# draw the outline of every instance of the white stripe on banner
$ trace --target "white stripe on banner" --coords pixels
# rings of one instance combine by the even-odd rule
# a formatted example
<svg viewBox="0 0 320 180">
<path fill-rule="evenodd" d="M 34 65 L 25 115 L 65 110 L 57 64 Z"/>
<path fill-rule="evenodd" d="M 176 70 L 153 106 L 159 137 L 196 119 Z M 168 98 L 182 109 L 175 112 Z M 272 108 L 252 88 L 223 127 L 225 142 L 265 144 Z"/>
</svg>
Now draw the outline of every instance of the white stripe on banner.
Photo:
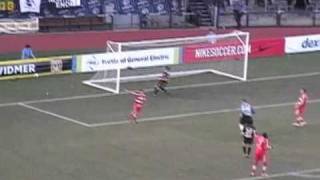
<svg viewBox="0 0 320 180">
<path fill-rule="evenodd" d="M 29 12 L 40 13 L 40 8 L 41 0 L 20 0 L 20 11 L 24 13 L 25 12 Z"/>
</svg>

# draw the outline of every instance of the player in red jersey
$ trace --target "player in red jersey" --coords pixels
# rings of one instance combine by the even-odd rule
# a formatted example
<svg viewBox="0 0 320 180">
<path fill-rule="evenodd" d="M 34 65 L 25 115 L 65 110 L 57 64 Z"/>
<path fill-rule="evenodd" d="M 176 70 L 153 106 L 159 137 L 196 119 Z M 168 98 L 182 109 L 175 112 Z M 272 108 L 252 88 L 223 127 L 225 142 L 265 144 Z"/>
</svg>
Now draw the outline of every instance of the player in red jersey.
<svg viewBox="0 0 320 180">
<path fill-rule="evenodd" d="M 306 125 L 306 121 L 304 119 L 304 113 L 305 113 L 308 101 L 308 97 L 306 89 L 302 88 L 300 91 L 300 95 L 297 102 L 296 103 L 294 107 L 295 120 L 296 121 L 292 124 L 297 127 L 301 127 L 305 125 Z"/>
<path fill-rule="evenodd" d="M 267 168 L 267 158 L 268 150 L 272 148 L 272 147 L 270 144 L 269 139 L 267 133 L 264 133 L 261 135 L 256 134 L 255 139 L 255 144 L 256 148 L 255 150 L 255 154 L 254 163 L 253 161 L 251 176 L 255 176 L 256 174 L 257 167 L 261 162 L 262 164 L 262 176 L 267 176 L 267 172 L 266 174 Z"/>
<path fill-rule="evenodd" d="M 170 68 L 167 66 L 166 66 L 164 71 L 161 74 L 161 75 L 158 80 L 154 88 L 154 95 L 157 95 L 160 90 L 166 93 L 167 93 L 166 87 L 168 84 L 169 79 L 170 75 L 169 72 Z"/>
<path fill-rule="evenodd" d="M 132 123 L 137 123 L 137 119 L 139 115 L 140 115 L 145 102 L 146 102 L 146 96 L 143 90 L 139 90 L 135 91 L 128 91 L 130 94 L 134 96 L 134 102 L 133 104 L 131 113 L 129 115 L 129 122 Z"/>
</svg>

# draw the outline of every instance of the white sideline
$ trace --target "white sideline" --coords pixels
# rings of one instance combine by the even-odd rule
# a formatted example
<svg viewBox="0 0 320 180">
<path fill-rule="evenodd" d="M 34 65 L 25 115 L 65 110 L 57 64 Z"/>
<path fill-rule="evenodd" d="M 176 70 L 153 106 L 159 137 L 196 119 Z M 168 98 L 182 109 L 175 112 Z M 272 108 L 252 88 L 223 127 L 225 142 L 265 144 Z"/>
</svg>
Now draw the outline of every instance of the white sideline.
<svg viewBox="0 0 320 180">
<path fill-rule="evenodd" d="M 177 118 L 189 117 L 201 115 L 209 115 L 214 114 L 231 112 L 235 112 L 239 111 L 239 108 L 234 108 L 232 109 L 226 109 L 211 111 L 196 112 L 190 113 L 179 114 L 163 116 L 154 117 L 146 118 L 139 119 L 138 122 L 145 122 L 156 121 L 172 119 Z M 96 123 L 88 124 L 90 128 L 91 127 L 95 127 L 108 126 L 115 125 L 128 124 L 128 120 L 124 120 L 120 121 L 117 121 L 100 123 Z M 272 104 L 266 105 L 261 105 L 255 106 L 255 109 L 262 109 L 279 107 L 290 106 L 295 104 L 295 102 L 289 102 L 287 103 Z M 310 100 L 309 103 L 319 103 L 320 101 L 320 99 L 312 99 L 314 100 Z"/>
<path fill-rule="evenodd" d="M 219 82 L 203 83 L 186 85 L 178 86 L 170 86 L 166 89 L 170 90 L 176 90 L 188 88 L 195 88 L 204 87 L 215 86 L 233 84 L 251 82 L 258 82 L 274 80 L 288 79 L 295 78 L 305 77 L 316 76 L 320 75 L 320 72 L 312 72 L 310 73 L 304 73 L 288 75 L 278 76 L 274 76 L 258 78 L 250 79 L 245 82 L 240 81 L 236 80 L 227 81 Z M 59 98 L 43 99 L 26 101 L 6 103 L 0 104 L 0 107 L 13 106 L 18 105 L 18 103 L 31 104 L 39 103 L 52 102 L 62 101 L 73 100 L 81 99 L 96 98 L 110 96 L 121 95 L 128 94 L 128 92 L 121 92 L 118 94 L 106 93 L 92 94 L 88 95 L 84 95 L 65 97 Z M 150 92 L 153 91 L 153 87 L 149 89 L 145 89 L 146 92 Z"/>
<path fill-rule="evenodd" d="M 42 109 L 29 105 L 22 103 L 18 103 L 18 105 L 28 109 L 32 109 L 31 110 L 46 114 L 60 119 L 74 123 L 85 127 L 90 127 L 89 124 L 76 120 L 73 119 L 68 117 L 64 116 L 48 111 Z"/>
<path fill-rule="evenodd" d="M 306 173 L 319 172 L 320 170 L 320 168 L 316 168 L 318 169 L 311 169 L 296 171 L 290 172 L 286 172 L 282 173 L 272 174 L 266 177 L 249 177 L 237 179 L 232 179 L 235 180 L 256 180 L 267 179 L 280 177 L 291 176 L 296 176 L 300 177 L 302 174 Z M 305 177 L 307 177 L 306 175 Z"/>
</svg>

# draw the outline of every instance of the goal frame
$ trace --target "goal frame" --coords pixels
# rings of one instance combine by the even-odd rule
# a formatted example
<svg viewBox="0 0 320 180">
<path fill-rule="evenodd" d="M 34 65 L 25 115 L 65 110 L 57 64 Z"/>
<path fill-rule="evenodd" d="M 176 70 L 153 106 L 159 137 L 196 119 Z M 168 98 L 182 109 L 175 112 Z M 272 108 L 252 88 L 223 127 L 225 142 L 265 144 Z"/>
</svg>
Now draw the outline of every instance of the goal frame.
<svg viewBox="0 0 320 180">
<path fill-rule="evenodd" d="M 244 48 L 244 68 L 243 77 L 239 77 L 228 73 L 217 70 L 212 69 L 208 70 L 208 69 L 204 71 L 207 72 L 211 72 L 218 75 L 224 76 L 242 81 L 246 81 L 247 79 L 248 61 L 249 47 L 250 33 L 236 30 L 234 31 L 229 33 L 223 34 L 216 34 L 216 38 L 219 39 L 231 37 L 236 37 Z M 196 43 L 195 39 L 201 42 L 202 42 L 208 39 L 208 36 L 193 36 L 193 37 L 171 38 L 165 39 L 147 40 L 137 41 L 119 42 L 108 40 L 107 43 L 106 48 L 107 46 L 106 52 L 123 52 L 123 47 L 124 45 L 129 46 L 137 46 L 143 43 L 158 44 L 158 48 L 160 43 L 164 43 L 162 44 L 167 45 L 166 43 L 172 42 L 173 41 L 177 41 L 181 40 L 193 43 Z M 239 36 L 245 36 L 246 38 L 244 42 L 243 41 Z M 116 45 L 118 49 L 112 49 L 112 45 L 110 44 Z M 172 43 L 173 46 L 178 44 L 173 44 Z"/>
<path fill-rule="evenodd" d="M 107 41 L 106 48 L 106 53 L 110 53 L 125 52 L 124 49 L 125 46 L 143 47 L 147 49 L 163 48 L 168 47 L 173 47 L 197 43 L 202 43 L 208 40 L 208 36 L 195 36 L 191 37 L 174 38 L 151 40 L 135 41 L 123 42 Z M 216 37 L 217 39 L 230 38 L 234 38 L 238 40 L 243 47 L 244 51 L 242 69 L 243 67 L 243 73 L 241 77 L 236 75 L 212 68 L 206 68 L 194 70 L 189 70 L 181 72 L 170 72 L 170 77 L 178 77 L 197 74 L 209 72 L 219 75 L 224 76 L 242 81 L 246 81 L 248 72 L 248 65 L 249 43 L 250 36 L 249 32 L 235 31 L 225 34 L 217 34 Z M 124 68 L 118 67 L 111 69 L 107 69 L 102 73 L 107 73 L 107 71 L 113 70 L 117 70 L 116 77 L 109 79 L 94 79 L 83 81 L 84 84 L 97 88 L 115 93 L 117 94 L 120 93 L 120 86 L 121 82 L 138 81 L 154 80 L 160 76 L 160 74 L 152 74 L 122 77 L 121 76 L 121 70 Z M 96 84 L 100 82 L 113 82 L 117 84 L 114 89 Z M 239 37 L 244 35 L 245 39 L 244 40 Z M 149 45 L 151 46 L 146 46 L 146 44 Z M 129 68 L 129 66 L 126 67 Z"/>
</svg>

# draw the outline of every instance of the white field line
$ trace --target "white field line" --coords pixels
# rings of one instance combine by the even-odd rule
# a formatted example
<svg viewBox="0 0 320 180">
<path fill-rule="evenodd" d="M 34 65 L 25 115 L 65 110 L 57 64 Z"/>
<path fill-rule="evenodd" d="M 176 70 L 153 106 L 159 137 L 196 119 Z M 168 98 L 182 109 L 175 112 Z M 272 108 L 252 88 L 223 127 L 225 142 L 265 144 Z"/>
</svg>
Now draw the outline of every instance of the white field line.
<svg viewBox="0 0 320 180">
<path fill-rule="evenodd" d="M 236 179 L 232 179 L 235 180 L 258 180 L 274 178 L 280 177 L 293 176 L 301 175 L 305 173 L 319 172 L 320 170 L 320 168 L 316 168 L 318 169 L 311 169 L 296 171 L 290 172 L 286 172 L 282 173 L 272 174 L 266 177 L 251 177 Z M 306 178 L 305 176 L 304 178 Z"/>
<path fill-rule="evenodd" d="M 44 99 L 25 101 L 23 101 L 20 103 L 29 104 L 41 103 L 50 102 L 65 101 L 70 100 L 85 99 L 92 98 L 96 98 L 110 96 L 121 95 L 128 94 L 128 92 L 120 92 L 119 94 L 105 93 L 94 94 L 86 95 L 73 96 L 58 98 Z M 257 78 L 247 80 L 246 82 L 259 82 L 275 80 L 290 79 L 294 78 L 309 77 L 316 76 L 320 75 L 320 72 L 311 72 L 309 73 L 303 73 L 290 75 L 276 76 Z M 224 85 L 233 84 L 244 83 L 241 81 L 236 80 L 232 80 L 230 81 L 217 82 L 205 83 L 193 84 L 178 86 L 170 86 L 166 89 L 171 90 L 176 90 L 190 88 L 195 88 L 206 87 Z M 13 103 L 8 103 L 0 104 L 0 107 L 13 106 L 18 105 L 19 102 L 11 102 Z M 149 88 L 151 89 L 145 89 L 146 92 L 152 92 L 154 88 Z"/>
<path fill-rule="evenodd" d="M 31 110 L 46 114 L 60 119 L 70 122 L 86 127 L 90 127 L 89 124 L 76 120 L 73 119 L 68 117 L 64 116 L 48 111 L 42 109 L 29 105 L 22 103 L 18 103 L 18 105 L 28 109 L 32 109 Z"/>
<path fill-rule="evenodd" d="M 157 121 L 173 119 L 178 118 L 190 117 L 202 115 L 209 115 L 223 113 L 231 112 L 235 112 L 239 111 L 239 108 L 233 108 L 231 109 L 225 109 L 210 111 L 196 112 L 179 114 L 162 116 L 146 118 L 138 119 L 138 122 L 144 122 Z M 115 125 L 128 124 L 128 120 L 123 120 L 119 121 L 116 121 L 100 123 L 96 123 L 88 124 L 90 128 L 91 127 L 95 127 L 108 126 Z M 255 109 L 263 109 L 270 108 L 281 107 L 290 106 L 295 104 L 295 102 L 290 102 L 286 103 L 272 104 L 267 105 L 263 105 L 255 106 Z M 312 100 L 309 100 L 309 103 L 319 103 L 320 101 L 320 99 L 316 99 Z"/>
<path fill-rule="evenodd" d="M 311 179 L 320 179 L 320 175 L 305 174 L 295 173 L 290 176 L 299 177 Z"/>
</svg>

